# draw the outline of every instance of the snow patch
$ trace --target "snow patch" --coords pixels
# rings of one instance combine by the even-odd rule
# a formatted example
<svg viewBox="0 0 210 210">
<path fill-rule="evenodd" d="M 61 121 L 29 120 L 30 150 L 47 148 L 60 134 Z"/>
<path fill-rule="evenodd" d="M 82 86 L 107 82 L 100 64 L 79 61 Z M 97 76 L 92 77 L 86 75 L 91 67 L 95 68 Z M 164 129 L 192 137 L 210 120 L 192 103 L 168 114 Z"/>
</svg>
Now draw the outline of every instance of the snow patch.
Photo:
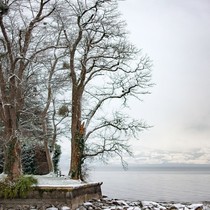
<svg viewBox="0 0 210 210">
<path fill-rule="evenodd" d="M 203 204 L 192 204 L 188 206 L 189 209 L 193 209 L 194 210 L 199 208 L 203 209 Z"/>
<path fill-rule="evenodd" d="M 58 208 L 54 207 L 48 207 L 50 208 L 46 208 L 46 210 L 58 210 Z"/>
<path fill-rule="evenodd" d="M 60 208 L 62 209 L 60 210 L 70 210 L 70 207 L 64 206 Z"/>
</svg>

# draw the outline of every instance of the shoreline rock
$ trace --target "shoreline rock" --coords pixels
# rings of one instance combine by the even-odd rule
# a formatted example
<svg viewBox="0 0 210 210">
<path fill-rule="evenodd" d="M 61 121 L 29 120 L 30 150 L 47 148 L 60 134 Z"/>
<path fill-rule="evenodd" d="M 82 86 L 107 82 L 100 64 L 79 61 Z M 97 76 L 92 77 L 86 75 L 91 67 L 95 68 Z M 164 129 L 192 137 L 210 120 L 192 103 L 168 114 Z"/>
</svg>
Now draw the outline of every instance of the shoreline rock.
<svg viewBox="0 0 210 210">
<path fill-rule="evenodd" d="M 77 210 L 210 210 L 210 202 L 192 203 L 167 202 L 163 202 L 143 201 L 132 201 L 117 199 L 112 199 L 105 196 L 102 196 L 104 197 L 98 200 L 94 199 L 90 201 L 84 203 L 77 208 Z"/>
<path fill-rule="evenodd" d="M 75 210 L 210 210 L 210 201 L 206 201 L 198 203 L 180 202 L 165 202 L 143 201 L 131 201 L 120 199 L 114 199 L 104 196 L 100 199 L 93 199 L 78 206 Z M 1 204 L 0 206 L 0 210 L 71 210 L 72 208 L 58 201 L 56 205 L 49 204 L 43 205 L 26 205 L 28 204 L 14 206 L 7 208 L 2 208 Z"/>
</svg>

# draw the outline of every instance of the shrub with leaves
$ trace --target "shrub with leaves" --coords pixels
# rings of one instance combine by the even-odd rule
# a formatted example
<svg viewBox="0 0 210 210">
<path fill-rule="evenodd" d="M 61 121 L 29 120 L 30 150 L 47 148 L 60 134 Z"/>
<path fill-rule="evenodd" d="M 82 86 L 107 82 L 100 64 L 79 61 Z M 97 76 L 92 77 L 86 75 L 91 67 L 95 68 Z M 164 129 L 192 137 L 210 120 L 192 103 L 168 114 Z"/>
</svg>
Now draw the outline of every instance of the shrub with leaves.
<svg viewBox="0 0 210 210">
<path fill-rule="evenodd" d="M 23 198 L 27 196 L 27 195 L 31 190 L 32 185 L 33 185 L 37 184 L 37 180 L 34 177 L 30 176 L 22 176 L 18 178 L 18 179 L 14 181 L 10 181 L 10 180 L 6 178 L 5 180 L 0 181 L 0 197 L 7 198 Z"/>
</svg>

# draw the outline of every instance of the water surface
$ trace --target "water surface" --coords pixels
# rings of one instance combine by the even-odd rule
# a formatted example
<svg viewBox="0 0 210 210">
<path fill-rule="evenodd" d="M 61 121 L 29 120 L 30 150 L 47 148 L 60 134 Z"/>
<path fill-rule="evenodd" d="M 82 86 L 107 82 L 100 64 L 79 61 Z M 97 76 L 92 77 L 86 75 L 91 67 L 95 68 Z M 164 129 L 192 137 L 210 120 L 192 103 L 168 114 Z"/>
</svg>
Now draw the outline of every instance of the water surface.
<svg viewBox="0 0 210 210">
<path fill-rule="evenodd" d="M 163 168 L 157 167 L 141 167 L 139 168 L 133 168 L 127 171 L 124 171 L 118 168 L 100 169 L 95 170 L 91 172 L 90 179 L 96 181 L 102 181 L 103 183 L 102 188 L 103 194 L 113 198 L 133 200 L 144 200 L 163 201 L 188 202 L 195 202 L 210 201 L 210 167 L 167 167 Z"/>
</svg>

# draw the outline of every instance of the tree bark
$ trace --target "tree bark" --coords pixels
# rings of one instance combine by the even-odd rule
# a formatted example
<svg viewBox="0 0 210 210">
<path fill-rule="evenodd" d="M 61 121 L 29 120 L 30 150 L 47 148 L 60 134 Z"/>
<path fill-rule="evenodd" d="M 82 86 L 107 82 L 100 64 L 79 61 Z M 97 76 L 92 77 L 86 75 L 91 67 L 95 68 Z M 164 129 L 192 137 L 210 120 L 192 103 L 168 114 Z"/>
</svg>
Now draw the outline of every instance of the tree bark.
<svg viewBox="0 0 210 210">
<path fill-rule="evenodd" d="M 44 139 L 44 146 L 46 154 L 47 161 L 48 165 L 49 171 L 50 172 L 54 173 L 54 168 L 53 161 L 51 156 L 51 152 L 49 148 L 48 138 L 47 133 L 48 135 L 47 127 L 47 123 L 45 118 L 45 114 L 43 117 L 42 115 L 42 124 Z"/>
<path fill-rule="evenodd" d="M 4 172 L 9 176 L 7 177 L 11 180 L 13 180 L 22 175 L 21 153 L 21 149 L 20 142 L 18 138 L 17 129 L 17 122 L 16 122 L 18 117 L 17 117 L 12 108 L 8 107 L 5 110 L 7 114 L 6 116 L 7 120 L 5 124 L 5 137 L 6 141 L 5 146 L 5 153 Z"/>
<path fill-rule="evenodd" d="M 71 132 L 71 137 L 72 135 L 71 144 L 71 158 L 69 175 L 71 179 L 80 180 L 78 179 L 83 180 L 82 173 L 83 156 L 84 150 L 84 134 L 85 132 L 84 123 L 81 123 L 81 91 L 78 91 L 78 89 L 76 86 L 74 89 L 73 87 L 72 102 L 72 113 Z"/>
<path fill-rule="evenodd" d="M 46 154 L 47 160 L 49 171 L 50 173 L 54 173 L 54 166 L 52 158 L 51 152 L 49 148 L 48 141 L 48 139 L 45 139 L 44 142 L 44 146 Z"/>
<path fill-rule="evenodd" d="M 18 138 L 13 136 L 9 141 L 6 147 L 6 152 L 5 150 L 6 155 L 5 162 L 5 167 L 4 171 L 7 173 L 8 177 L 10 180 L 14 180 L 20 176 L 22 175 L 21 157 L 21 148 L 20 143 L 18 139 Z"/>
</svg>

